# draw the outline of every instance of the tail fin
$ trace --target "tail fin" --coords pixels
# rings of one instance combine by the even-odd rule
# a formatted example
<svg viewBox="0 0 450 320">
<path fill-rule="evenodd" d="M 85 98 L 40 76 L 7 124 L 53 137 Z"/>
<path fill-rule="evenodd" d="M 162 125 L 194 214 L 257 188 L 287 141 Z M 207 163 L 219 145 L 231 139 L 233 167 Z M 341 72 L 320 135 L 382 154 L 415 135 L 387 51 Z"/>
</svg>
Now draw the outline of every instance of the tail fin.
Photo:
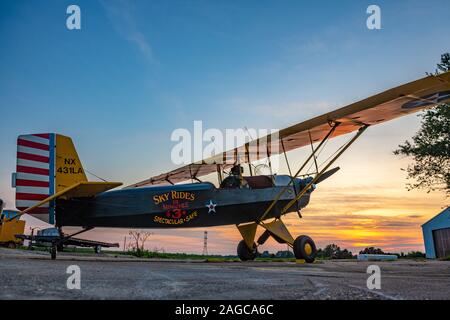
<svg viewBox="0 0 450 320">
<path fill-rule="evenodd" d="M 17 142 L 17 165 L 16 172 L 13 176 L 13 185 L 16 189 L 16 208 L 22 211 L 32 206 L 62 190 L 77 183 L 87 181 L 87 179 L 71 138 L 57 134 L 51 133 L 46 134 L 32 134 L 19 136 Z M 54 224 L 55 220 L 54 200 L 37 208 L 33 209 L 28 213 L 43 221 Z"/>
</svg>

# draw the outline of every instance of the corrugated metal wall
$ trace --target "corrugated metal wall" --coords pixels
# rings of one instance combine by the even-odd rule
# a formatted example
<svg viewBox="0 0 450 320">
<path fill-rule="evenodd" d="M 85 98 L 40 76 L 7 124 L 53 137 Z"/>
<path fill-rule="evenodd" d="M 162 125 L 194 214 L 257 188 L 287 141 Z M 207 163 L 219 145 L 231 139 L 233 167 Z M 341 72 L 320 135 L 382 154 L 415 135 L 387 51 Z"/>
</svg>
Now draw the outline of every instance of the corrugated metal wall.
<svg viewBox="0 0 450 320">
<path fill-rule="evenodd" d="M 450 228 L 447 228 L 443 229 L 434 230 L 433 235 L 435 247 L 435 250 L 437 258 L 443 258 L 449 256 L 450 256 Z"/>
</svg>

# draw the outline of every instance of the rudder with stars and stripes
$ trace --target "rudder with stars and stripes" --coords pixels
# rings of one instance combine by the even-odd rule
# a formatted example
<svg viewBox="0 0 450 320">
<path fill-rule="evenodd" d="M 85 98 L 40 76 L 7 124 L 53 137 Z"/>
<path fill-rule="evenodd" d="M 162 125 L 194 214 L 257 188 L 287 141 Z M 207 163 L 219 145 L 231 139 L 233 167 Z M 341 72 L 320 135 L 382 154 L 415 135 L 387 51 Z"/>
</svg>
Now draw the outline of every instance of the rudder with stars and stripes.
<svg viewBox="0 0 450 320">
<path fill-rule="evenodd" d="M 13 174 L 13 185 L 16 189 L 16 205 L 17 209 L 22 211 L 33 206 L 59 191 L 81 181 L 87 181 L 84 171 L 73 144 L 71 138 L 52 133 L 46 133 L 42 134 L 34 134 L 20 135 L 17 140 L 17 160 L 16 173 Z M 51 201 L 33 209 L 27 213 L 41 220 L 55 225 L 55 202 Z"/>
</svg>

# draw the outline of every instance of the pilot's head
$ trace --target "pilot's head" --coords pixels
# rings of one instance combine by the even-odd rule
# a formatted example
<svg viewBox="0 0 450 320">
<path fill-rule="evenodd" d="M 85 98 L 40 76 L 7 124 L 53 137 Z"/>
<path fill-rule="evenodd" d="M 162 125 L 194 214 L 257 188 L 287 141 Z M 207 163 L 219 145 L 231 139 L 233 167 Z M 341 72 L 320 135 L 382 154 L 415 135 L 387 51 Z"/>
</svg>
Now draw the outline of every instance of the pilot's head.
<svg viewBox="0 0 450 320">
<path fill-rule="evenodd" d="M 238 176 L 242 174 L 243 173 L 243 169 L 239 164 L 234 166 L 233 166 L 230 171 L 232 175 Z"/>
</svg>

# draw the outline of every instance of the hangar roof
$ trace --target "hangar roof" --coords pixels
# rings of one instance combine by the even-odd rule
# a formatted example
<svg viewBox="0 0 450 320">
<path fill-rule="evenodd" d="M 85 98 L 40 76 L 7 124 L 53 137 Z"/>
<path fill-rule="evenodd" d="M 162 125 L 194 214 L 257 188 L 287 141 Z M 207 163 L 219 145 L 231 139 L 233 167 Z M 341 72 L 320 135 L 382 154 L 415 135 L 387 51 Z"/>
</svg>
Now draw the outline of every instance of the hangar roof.
<svg viewBox="0 0 450 320">
<path fill-rule="evenodd" d="M 423 228 L 426 225 L 432 223 L 430 222 L 434 222 L 439 219 L 440 221 L 440 218 L 444 219 L 446 214 L 447 215 L 448 221 L 450 226 L 450 207 L 447 207 L 441 212 L 423 224 L 422 225 Z"/>
</svg>

